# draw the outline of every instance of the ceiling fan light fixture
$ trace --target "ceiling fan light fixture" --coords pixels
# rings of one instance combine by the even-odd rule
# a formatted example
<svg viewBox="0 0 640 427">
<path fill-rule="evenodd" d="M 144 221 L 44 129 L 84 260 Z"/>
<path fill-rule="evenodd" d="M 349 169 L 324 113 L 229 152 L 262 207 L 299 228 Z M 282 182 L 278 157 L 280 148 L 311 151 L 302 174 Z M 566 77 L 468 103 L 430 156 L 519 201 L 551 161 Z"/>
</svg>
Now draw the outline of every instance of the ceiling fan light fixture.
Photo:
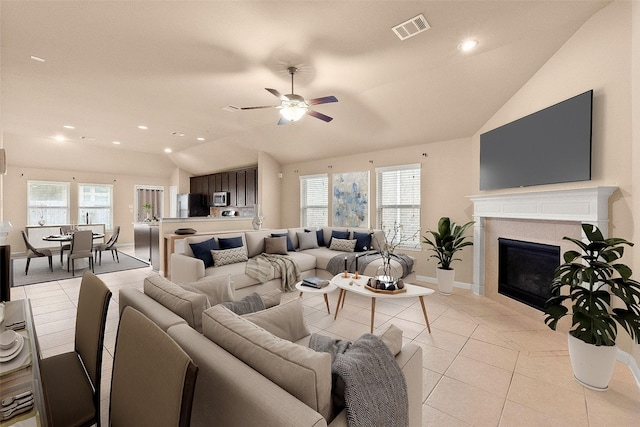
<svg viewBox="0 0 640 427">
<path fill-rule="evenodd" d="M 306 102 L 295 99 L 290 99 L 282 102 L 282 108 L 280 109 L 280 113 L 282 117 L 289 121 L 297 121 L 301 119 L 307 112 L 309 108 L 308 104 Z"/>
</svg>

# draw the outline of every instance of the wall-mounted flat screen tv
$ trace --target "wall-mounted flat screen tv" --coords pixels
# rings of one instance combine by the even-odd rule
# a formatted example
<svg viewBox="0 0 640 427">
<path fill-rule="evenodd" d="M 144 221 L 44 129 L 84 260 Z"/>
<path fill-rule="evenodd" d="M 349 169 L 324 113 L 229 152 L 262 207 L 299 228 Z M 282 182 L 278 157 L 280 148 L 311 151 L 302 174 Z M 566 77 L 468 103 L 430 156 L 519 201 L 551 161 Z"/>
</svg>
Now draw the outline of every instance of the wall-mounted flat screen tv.
<svg viewBox="0 0 640 427">
<path fill-rule="evenodd" d="M 500 127 L 480 135 L 480 190 L 488 190 L 590 180 L 591 173 L 592 108 L 593 90 L 586 92 Z"/>
</svg>

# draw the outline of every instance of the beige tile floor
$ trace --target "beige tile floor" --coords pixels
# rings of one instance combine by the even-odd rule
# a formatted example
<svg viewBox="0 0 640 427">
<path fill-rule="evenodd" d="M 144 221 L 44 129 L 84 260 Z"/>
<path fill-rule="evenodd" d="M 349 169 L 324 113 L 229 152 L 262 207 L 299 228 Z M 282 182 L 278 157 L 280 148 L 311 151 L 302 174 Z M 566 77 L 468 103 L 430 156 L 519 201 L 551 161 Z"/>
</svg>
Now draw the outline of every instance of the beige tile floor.
<svg viewBox="0 0 640 427">
<path fill-rule="evenodd" d="M 435 295 L 425 298 L 432 330 L 431 335 L 427 331 L 418 300 L 405 299 L 379 301 L 376 306 L 375 329 L 381 329 L 390 322 L 403 329 L 405 342 L 415 342 L 423 348 L 423 426 L 640 426 L 640 390 L 627 367 L 618 361 L 608 392 L 597 392 L 584 388 L 573 379 L 566 348 L 566 335 L 549 330 L 545 325 L 484 297 L 479 297 L 466 290 L 455 289 L 452 296 Z M 12 299 L 30 298 L 43 358 L 73 349 L 75 317 L 80 278 L 69 280 L 12 288 Z M 369 331 L 370 313 L 370 299 L 349 294 L 336 321 L 327 313 L 323 297 L 308 294 L 304 297 L 305 317 L 311 331 L 353 340 Z M 152 272 L 148 268 L 100 275 L 113 292 L 113 300 L 110 304 L 105 336 L 102 391 L 103 395 L 102 416 L 106 426 L 109 388 L 118 318 L 118 289 L 125 287 L 141 288 L 143 279 Z M 333 313 L 337 297 L 335 292 L 329 296 Z M 298 292 L 285 294 L 284 299 L 295 298 Z"/>
</svg>

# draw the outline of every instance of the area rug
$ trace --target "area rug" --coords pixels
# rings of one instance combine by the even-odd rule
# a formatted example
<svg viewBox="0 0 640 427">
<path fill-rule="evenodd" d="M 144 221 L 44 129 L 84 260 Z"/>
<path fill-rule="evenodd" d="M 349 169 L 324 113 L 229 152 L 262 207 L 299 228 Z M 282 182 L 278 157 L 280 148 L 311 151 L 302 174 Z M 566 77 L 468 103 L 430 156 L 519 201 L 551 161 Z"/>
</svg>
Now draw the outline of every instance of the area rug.
<svg viewBox="0 0 640 427">
<path fill-rule="evenodd" d="M 69 279 L 73 277 L 71 273 L 66 271 L 66 259 L 64 269 L 59 260 L 59 256 L 53 256 L 53 273 L 49 270 L 47 257 L 32 258 L 27 276 L 25 274 L 26 258 L 18 258 L 12 260 L 13 266 L 13 287 L 17 287 L 31 284 Z M 120 262 L 113 261 L 110 253 L 104 253 L 101 267 L 96 261 L 94 269 L 96 275 L 108 273 L 148 267 L 149 264 L 138 259 L 119 252 L 119 258 Z M 81 277 L 84 272 L 87 268 L 81 269 L 76 268 L 75 277 Z"/>
</svg>

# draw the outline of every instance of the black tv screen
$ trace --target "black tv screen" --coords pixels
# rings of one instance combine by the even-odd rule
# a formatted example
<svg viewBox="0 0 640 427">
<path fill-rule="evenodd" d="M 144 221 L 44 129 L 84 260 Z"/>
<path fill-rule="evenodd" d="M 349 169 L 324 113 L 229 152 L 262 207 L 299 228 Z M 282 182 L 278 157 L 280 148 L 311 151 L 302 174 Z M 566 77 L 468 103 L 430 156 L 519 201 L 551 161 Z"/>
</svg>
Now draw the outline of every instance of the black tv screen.
<svg viewBox="0 0 640 427">
<path fill-rule="evenodd" d="M 593 90 L 586 92 L 480 135 L 480 190 L 487 190 L 579 181 L 591 180 L 591 157 L 592 111 Z"/>
</svg>

